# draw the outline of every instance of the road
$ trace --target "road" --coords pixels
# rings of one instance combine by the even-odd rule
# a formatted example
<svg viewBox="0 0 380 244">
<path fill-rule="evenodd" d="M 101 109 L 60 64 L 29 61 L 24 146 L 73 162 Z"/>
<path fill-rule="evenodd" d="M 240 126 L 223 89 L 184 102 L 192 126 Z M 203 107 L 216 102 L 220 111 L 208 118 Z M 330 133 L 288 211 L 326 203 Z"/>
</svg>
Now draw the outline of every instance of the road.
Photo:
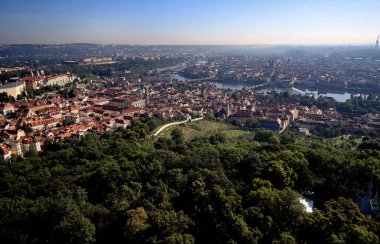
<svg viewBox="0 0 380 244">
<path fill-rule="evenodd" d="M 188 120 L 184 120 L 186 121 L 182 121 L 170 123 L 163 126 L 156 132 L 152 135 L 156 137 L 162 132 L 162 131 L 169 127 L 176 125 L 182 124 L 188 122 Z M 191 122 L 196 121 L 203 120 L 203 117 L 199 117 L 201 118 L 192 119 Z"/>
</svg>

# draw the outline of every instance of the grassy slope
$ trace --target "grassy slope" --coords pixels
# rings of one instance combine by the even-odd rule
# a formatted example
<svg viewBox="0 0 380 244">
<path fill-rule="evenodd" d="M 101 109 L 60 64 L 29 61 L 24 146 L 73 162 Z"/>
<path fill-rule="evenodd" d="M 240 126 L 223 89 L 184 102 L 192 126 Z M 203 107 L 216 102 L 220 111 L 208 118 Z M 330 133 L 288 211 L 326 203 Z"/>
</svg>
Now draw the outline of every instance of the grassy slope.
<svg viewBox="0 0 380 244">
<path fill-rule="evenodd" d="M 230 142 L 242 140 L 253 140 L 255 132 L 251 132 L 237 129 L 231 125 L 223 122 L 202 120 L 203 121 L 192 122 L 171 127 L 160 134 L 160 137 L 170 138 L 171 131 L 175 128 L 179 128 L 183 132 L 185 140 L 187 141 L 200 136 L 210 136 L 217 133 L 222 133 L 228 141 L 229 139 Z M 322 138 L 311 136 L 298 136 L 295 144 L 305 145 L 309 145 L 316 142 L 318 143 L 322 143 L 331 148 L 354 151 L 358 149 L 358 145 L 362 142 L 362 138 L 353 137 L 352 139 L 339 137 L 335 138 Z"/>
<path fill-rule="evenodd" d="M 311 136 L 309 137 L 305 136 L 301 136 L 297 138 L 297 144 L 305 145 L 309 145 L 315 142 L 322 143 L 331 148 L 347 150 L 353 151 L 358 150 L 358 145 L 362 142 L 362 138 L 359 137 L 347 138 L 338 137 L 334 138 L 323 138 Z"/>
<path fill-rule="evenodd" d="M 169 138 L 172 130 L 175 128 L 179 128 L 183 132 L 185 140 L 190 140 L 196 137 L 203 136 L 209 136 L 215 134 L 219 132 L 223 133 L 228 139 L 238 137 L 244 135 L 249 132 L 234 129 L 233 126 L 223 122 L 210 121 L 202 120 L 203 121 L 192 122 L 172 127 L 164 131 L 159 137 L 164 137 Z"/>
</svg>

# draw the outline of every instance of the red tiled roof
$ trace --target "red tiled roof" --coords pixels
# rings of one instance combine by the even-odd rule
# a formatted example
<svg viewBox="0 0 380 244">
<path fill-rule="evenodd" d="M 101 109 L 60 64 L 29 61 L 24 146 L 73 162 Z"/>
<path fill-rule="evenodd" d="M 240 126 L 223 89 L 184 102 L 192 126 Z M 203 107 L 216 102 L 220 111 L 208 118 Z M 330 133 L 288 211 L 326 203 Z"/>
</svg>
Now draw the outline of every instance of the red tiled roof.
<svg viewBox="0 0 380 244">
<path fill-rule="evenodd" d="M 22 81 L 29 82 L 39 81 L 44 79 L 46 77 L 42 76 L 29 76 L 21 78 Z"/>
</svg>

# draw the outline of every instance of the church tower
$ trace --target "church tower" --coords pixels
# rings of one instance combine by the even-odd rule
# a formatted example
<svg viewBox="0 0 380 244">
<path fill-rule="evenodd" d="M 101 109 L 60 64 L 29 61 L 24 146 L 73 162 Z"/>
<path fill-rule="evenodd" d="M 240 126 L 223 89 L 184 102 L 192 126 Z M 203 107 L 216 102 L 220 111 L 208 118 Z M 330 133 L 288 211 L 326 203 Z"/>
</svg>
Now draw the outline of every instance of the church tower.
<svg viewBox="0 0 380 244">
<path fill-rule="evenodd" d="M 150 100 L 150 96 L 151 88 L 152 87 L 149 86 L 145 87 L 145 92 L 146 100 L 146 104 L 149 105 Z"/>
<path fill-rule="evenodd" d="M 380 35 L 379 33 L 376 41 L 375 48 L 378 49 L 379 47 L 379 39 Z"/>
</svg>

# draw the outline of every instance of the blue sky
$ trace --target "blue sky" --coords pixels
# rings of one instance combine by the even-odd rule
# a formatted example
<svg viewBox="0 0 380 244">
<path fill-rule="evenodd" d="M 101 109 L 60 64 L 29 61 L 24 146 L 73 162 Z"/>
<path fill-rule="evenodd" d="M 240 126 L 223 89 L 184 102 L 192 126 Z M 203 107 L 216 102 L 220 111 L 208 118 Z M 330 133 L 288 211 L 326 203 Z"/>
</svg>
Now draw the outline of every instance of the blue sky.
<svg viewBox="0 0 380 244">
<path fill-rule="evenodd" d="M 62 43 L 87 42 L 105 44 L 373 44 L 380 29 L 380 0 L 132 0 L 107 0 L 102 1 L 94 0 L 0 0 L 0 43 L 6 44 L 15 43 Z"/>
</svg>

